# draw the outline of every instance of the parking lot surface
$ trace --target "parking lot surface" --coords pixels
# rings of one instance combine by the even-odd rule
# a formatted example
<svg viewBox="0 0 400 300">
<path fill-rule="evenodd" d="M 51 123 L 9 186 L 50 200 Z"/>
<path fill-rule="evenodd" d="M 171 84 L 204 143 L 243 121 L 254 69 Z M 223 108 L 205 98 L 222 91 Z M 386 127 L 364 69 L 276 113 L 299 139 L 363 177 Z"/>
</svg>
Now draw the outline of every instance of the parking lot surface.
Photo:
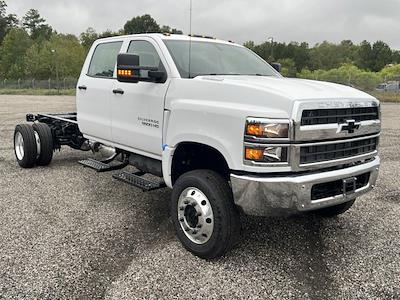
<svg viewBox="0 0 400 300">
<path fill-rule="evenodd" d="M 282 218 L 265 218 L 243 217 L 242 242 L 224 258 L 213 261 L 204 261 L 193 256 L 183 249 L 175 237 L 168 213 L 170 193 L 168 189 L 144 193 L 138 189 L 113 180 L 110 173 L 98 174 L 79 165 L 77 161 L 93 154 L 66 149 L 56 153 L 50 167 L 27 170 L 19 168 L 14 158 L 12 141 L 15 124 L 23 122 L 26 113 L 75 111 L 74 97 L 0 96 L 0 299 L 270 299 L 400 299 L 400 105 L 382 104 L 383 130 L 381 141 L 382 166 L 377 187 L 373 192 L 360 198 L 352 209 L 340 217 L 326 220 L 308 214 Z"/>
</svg>

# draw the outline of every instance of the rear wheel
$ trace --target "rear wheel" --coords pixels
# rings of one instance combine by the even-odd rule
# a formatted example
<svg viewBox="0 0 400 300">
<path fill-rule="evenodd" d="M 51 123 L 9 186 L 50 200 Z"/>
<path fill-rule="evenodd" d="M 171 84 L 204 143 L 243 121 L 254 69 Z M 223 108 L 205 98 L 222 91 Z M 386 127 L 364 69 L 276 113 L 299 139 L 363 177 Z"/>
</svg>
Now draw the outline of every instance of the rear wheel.
<svg viewBox="0 0 400 300">
<path fill-rule="evenodd" d="M 39 151 L 37 141 L 38 137 L 35 133 L 31 125 L 27 124 L 21 124 L 16 126 L 14 134 L 14 150 L 17 161 L 19 165 L 23 168 L 31 168 L 35 165 L 37 157 Z"/>
<path fill-rule="evenodd" d="M 317 209 L 314 213 L 320 216 L 329 218 L 334 217 L 338 215 L 342 214 L 349 210 L 353 205 L 355 203 L 355 199 L 351 201 L 347 202 L 337 205 L 330 207 L 325 208 L 318 210 Z"/>
<path fill-rule="evenodd" d="M 177 235 L 184 247 L 195 255 L 205 259 L 212 259 L 222 256 L 234 246 L 240 235 L 240 216 L 233 202 L 231 189 L 227 181 L 214 171 L 206 170 L 195 170 L 182 175 L 177 181 L 174 187 L 172 194 L 171 215 Z"/>
<path fill-rule="evenodd" d="M 36 135 L 38 136 L 39 140 L 40 153 L 38 153 L 37 162 L 36 160 L 37 165 L 42 166 L 46 166 L 50 164 L 52 160 L 53 156 L 53 140 L 52 133 L 50 128 L 47 124 L 43 123 L 34 123 L 33 126 Z"/>
</svg>

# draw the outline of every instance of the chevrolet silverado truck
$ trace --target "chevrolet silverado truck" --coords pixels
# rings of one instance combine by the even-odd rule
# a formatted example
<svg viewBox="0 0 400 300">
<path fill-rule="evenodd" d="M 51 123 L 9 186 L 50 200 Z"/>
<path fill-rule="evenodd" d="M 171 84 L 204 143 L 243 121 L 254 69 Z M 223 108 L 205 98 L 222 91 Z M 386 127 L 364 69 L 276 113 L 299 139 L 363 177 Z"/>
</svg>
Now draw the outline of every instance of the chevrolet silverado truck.
<svg viewBox="0 0 400 300">
<path fill-rule="evenodd" d="M 100 39 L 94 43 L 83 66 L 76 92 L 76 112 L 27 115 L 27 124 L 17 124 L 14 135 L 15 155 L 20 166 L 24 168 L 50 165 L 54 152 L 65 145 L 77 150 L 99 152 L 100 159 L 88 158 L 79 163 L 100 172 L 113 171 L 113 178 L 148 191 L 167 187 L 172 189 L 171 216 L 178 238 L 186 249 L 204 259 L 216 258 L 224 254 L 238 242 L 240 233 L 240 217 L 242 213 L 261 216 L 310 212 L 326 217 L 336 216 L 348 210 L 357 198 L 374 188 L 380 165 L 378 146 L 381 127 L 379 102 L 374 97 L 350 87 L 324 82 L 286 78 L 281 76 L 277 66 L 269 64 L 247 48 L 234 43 L 204 37 L 163 34 L 141 34 Z"/>
</svg>

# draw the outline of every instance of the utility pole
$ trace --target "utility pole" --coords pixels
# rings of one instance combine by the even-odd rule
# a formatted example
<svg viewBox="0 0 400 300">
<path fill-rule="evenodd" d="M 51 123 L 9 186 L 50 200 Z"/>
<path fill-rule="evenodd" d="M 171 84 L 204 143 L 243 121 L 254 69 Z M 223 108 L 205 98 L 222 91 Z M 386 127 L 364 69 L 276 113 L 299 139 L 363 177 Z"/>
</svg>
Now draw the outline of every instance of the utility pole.
<svg viewBox="0 0 400 300">
<path fill-rule="evenodd" d="M 57 50 L 53 49 L 50 51 L 53 53 L 53 57 L 56 71 L 56 74 L 57 88 L 59 94 L 60 92 L 59 78 L 58 65 L 56 57 L 56 51 Z"/>
<path fill-rule="evenodd" d="M 273 62 L 274 58 L 274 39 L 273 37 L 269 37 L 268 40 L 271 44 L 271 59 Z"/>
</svg>

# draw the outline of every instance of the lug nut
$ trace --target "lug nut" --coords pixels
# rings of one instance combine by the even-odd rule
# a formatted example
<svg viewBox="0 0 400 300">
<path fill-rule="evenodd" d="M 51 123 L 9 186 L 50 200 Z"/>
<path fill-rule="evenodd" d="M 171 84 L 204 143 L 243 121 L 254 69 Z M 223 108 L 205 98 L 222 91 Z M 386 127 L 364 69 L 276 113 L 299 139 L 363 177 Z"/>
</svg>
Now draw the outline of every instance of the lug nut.
<svg viewBox="0 0 400 300">
<path fill-rule="evenodd" d="M 182 207 L 179 207 L 180 212 L 181 211 L 185 210 L 184 209 L 183 205 Z"/>
<path fill-rule="evenodd" d="M 197 217 L 202 216 L 202 214 L 203 213 L 199 212 L 197 213 Z"/>
<path fill-rule="evenodd" d="M 195 230 L 191 233 L 196 234 L 199 232 L 196 230 Z"/>
<path fill-rule="evenodd" d="M 179 220 L 180 222 L 184 222 L 184 218 L 180 218 Z"/>
<path fill-rule="evenodd" d="M 191 204 L 194 208 L 195 207 L 197 206 L 197 203 L 195 202 Z"/>
<path fill-rule="evenodd" d="M 184 202 L 185 205 L 188 205 L 189 203 L 188 199 L 187 201 L 186 199 Z"/>
<path fill-rule="evenodd" d="M 200 224 L 198 225 L 197 226 L 198 229 L 202 228 L 202 225 Z"/>
</svg>

